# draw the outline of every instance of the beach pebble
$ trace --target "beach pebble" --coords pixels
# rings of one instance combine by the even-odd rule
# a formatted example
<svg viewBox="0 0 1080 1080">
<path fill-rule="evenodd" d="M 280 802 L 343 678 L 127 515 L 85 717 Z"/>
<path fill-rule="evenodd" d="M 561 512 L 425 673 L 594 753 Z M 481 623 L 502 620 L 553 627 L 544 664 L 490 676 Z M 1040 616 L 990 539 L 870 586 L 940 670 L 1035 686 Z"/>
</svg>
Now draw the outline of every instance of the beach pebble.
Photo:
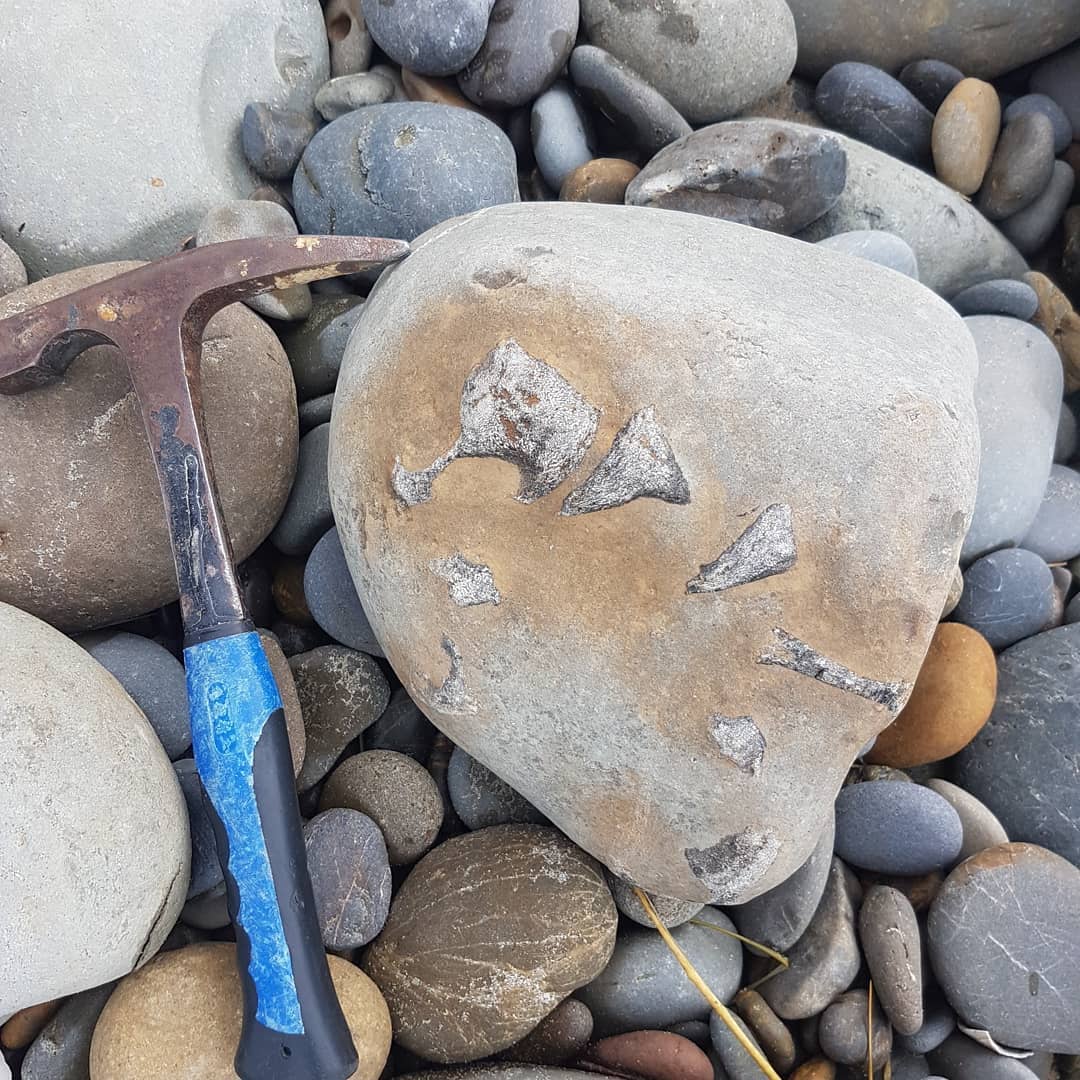
<svg viewBox="0 0 1080 1080">
<path fill-rule="evenodd" d="M 241 126 L 241 138 L 244 154 L 253 169 L 262 177 L 273 180 L 285 179 L 291 176 L 306 146 L 317 130 L 316 124 L 307 112 L 277 108 L 264 102 L 256 102 L 246 106 Z"/>
<path fill-rule="evenodd" d="M 1070 393 L 1080 388 L 1080 317 L 1066 295 L 1052 280 L 1042 273 L 1033 271 L 1023 274 L 1023 280 L 1035 290 L 1039 300 L 1039 306 L 1032 322 L 1049 337 L 1058 353 L 1063 368 L 1065 389 Z"/>
<path fill-rule="evenodd" d="M 1080 625 L 1072 624 L 1027 638 L 1003 652 L 998 659 L 999 685 L 995 708 L 979 735 L 956 759 L 952 779 L 991 809 L 1012 840 L 1039 844 L 1080 866 L 1080 793 L 1075 762 L 1080 754 L 1080 726 L 1076 722 L 1074 702 L 1080 699 Z"/>
<path fill-rule="evenodd" d="M 377 721 L 364 731 L 364 743 L 367 750 L 383 749 L 405 754 L 422 764 L 428 760 L 437 731 L 429 720 L 423 715 L 403 689 L 399 688 L 393 692 L 389 704 Z"/>
<path fill-rule="evenodd" d="M 427 76 L 405 69 L 401 69 L 401 84 L 409 100 L 453 106 L 484 114 L 483 110 L 462 94 L 456 81 L 452 79 Z"/>
<path fill-rule="evenodd" d="M 863 63 L 845 60 L 824 73 L 817 85 L 814 101 L 815 109 L 826 123 L 882 151 L 910 162 L 919 163 L 929 158 L 934 115 L 902 84 L 882 69 Z"/>
<path fill-rule="evenodd" d="M 1040 195 L 1024 208 L 999 223 L 999 227 L 1005 236 L 1025 255 L 1029 257 L 1037 253 L 1061 222 L 1063 212 L 1071 200 L 1075 184 L 1075 174 L 1073 168 L 1064 161 L 1055 161 L 1049 182 Z"/>
<path fill-rule="evenodd" d="M 762 1074 L 761 1069 L 734 1034 L 714 1011 L 710 1016 L 709 1028 L 712 1045 L 722 1066 L 730 1080 L 757 1080 Z M 739 1015 L 732 1014 L 732 1020 L 760 1054 L 761 1048 L 753 1034 Z"/>
<path fill-rule="evenodd" d="M 967 1026 L 987 1031 L 1002 1045 L 1061 1053 L 1080 1053 L 1080 870 L 1062 858 L 1036 845 L 1013 843 L 984 850 L 953 870 L 931 906 L 927 927 L 929 952 L 936 977 L 951 1005 Z"/>
<path fill-rule="evenodd" d="M 191 744 L 191 735 L 186 678 L 183 664 L 163 646 L 148 638 L 122 631 L 104 630 L 79 637 L 78 642 L 92 657 L 115 677 L 143 712 L 171 760 L 180 757 Z"/>
<path fill-rule="evenodd" d="M 1030 91 L 1047 95 L 1059 105 L 1067 116 L 1075 133 L 1080 131 L 1080 44 L 1073 44 L 1041 62 L 1035 67 L 1030 80 Z M 1071 35 L 1075 39 L 1079 34 L 1075 32 Z"/>
<path fill-rule="evenodd" d="M 656 930 L 622 924 L 609 964 L 577 994 L 593 1012 L 596 1031 L 600 1036 L 631 1031 L 663 1029 L 688 1020 L 707 1020 L 711 1007 L 689 981 Z M 736 939 L 707 927 L 685 923 L 670 932 L 681 949 L 692 958 L 694 966 L 716 996 L 727 1004 L 740 986 L 743 963 L 742 947 Z M 718 908 L 704 907 L 698 917 L 702 920 L 734 931 L 733 923 Z"/>
<path fill-rule="evenodd" d="M 626 204 L 689 211 L 787 234 L 798 232 L 826 213 L 837 202 L 845 186 L 847 154 L 831 133 L 766 119 L 731 120 L 703 128 L 666 147 L 648 162 L 627 188 Z"/>
<path fill-rule="evenodd" d="M 1025 321 L 1030 320 L 1038 309 L 1038 297 L 1033 288 L 1025 282 L 1013 279 L 997 279 L 976 284 L 962 290 L 951 298 L 950 302 L 961 315 L 997 315 L 1008 316 Z"/>
<path fill-rule="evenodd" d="M 304 581 L 305 597 L 314 619 L 328 635 L 344 645 L 380 657 L 384 655 L 357 594 L 335 526 L 326 532 L 312 550 L 305 566 Z"/>
<path fill-rule="evenodd" d="M 542 824 L 546 819 L 527 800 L 460 747 L 454 747 L 447 772 L 449 794 L 455 811 L 466 828 L 474 830 L 502 824 Z"/>
<path fill-rule="evenodd" d="M 954 569 L 950 583 L 950 587 L 942 610 L 940 618 L 945 619 L 955 610 L 961 598 L 964 585 L 962 570 L 957 565 Z"/>
<path fill-rule="evenodd" d="M 298 408 L 298 419 L 301 436 L 321 425 L 329 423 L 332 416 L 333 401 L 334 397 L 333 392 L 301 402 Z"/>
<path fill-rule="evenodd" d="M 340 645 L 327 645 L 290 657 L 289 664 L 294 678 L 304 720 L 306 743 L 304 764 L 297 781 L 298 790 L 303 791 L 313 786 L 329 772 L 348 744 L 376 720 L 389 702 L 389 684 L 373 657 Z"/>
<path fill-rule="evenodd" d="M 559 198 L 564 201 L 602 203 L 619 205 L 623 204 L 627 187 L 639 172 L 639 168 L 631 162 L 615 158 L 597 158 L 586 162 L 573 170 L 567 175 L 560 189 Z"/>
<path fill-rule="evenodd" d="M 577 1057 L 584 1051 L 592 1036 L 593 1020 L 591 1012 L 583 1002 L 572 997 L 565 999 L 551 1012 L 525 1037 L 498 1055 L 499 1059 L 543 1065 L 558 1065 Z"/>
<path fill-rule="evenodd" d="M 358 109 L 339 117 L 316 134 L 305 150 L 294 177 L 293 200 L 298 219 L 305 233 L 353 234 L 410 240 L 425 230 L 448 219 L 489 205 L 518 201 L 516 163 L 511 142 L 494 123 L 476 113 L 454 107 L 420 102 L 395 102 Z"/>
<path fill-rule="evenodd" d="M 995 698 L 997 677 L 994 653 L 989 643 L 978 631 L 957 621 L 937 626 L 908 701 L 894 721 L 880 733 L 865 760 L 873 764 L 887 764 L 899 769 L 922 765 L 949 757 L 971 741 L 989 717 Z"/>
<path fill-rule="evenodd" d="M 283 553 L 293 555 L 306 555 L 313 549 L 316 543 L 334 523 L 327 482 L 327 468 L 330 424 L 323 424 L 307 433 L 300 440 L 295 478 L 284 510 L 271 535 L 272 543 Z"/>
<path fill-rule="evenodd" d="M 421 3 L 386 3 L 382 0 L 363 0 L 362 7 L 367 29 L 377 45 L 392 59 L 407 69 L 428 75 L 442 76 L 456 73 L 470 61 L 483 43 L 494 0 L 425 0 Z"/>
<path fill-rule="evenodd" d="M 883 230 L 855 230 L 834 235 L 818 241 L 818 246 L 830 250 L 840 251 L 881 265 L 917 280 L 919 279 L 916 257 L 909 244 L 896 234 Z"/>
<path fill-rule="evenodd" d="M 537 98 L 531 109 L 531 130 L 532 146 L 538 167 L 545 181 L 554 191 L 558 191 L 571 173 L 594 158 L 592 130 L 585 109 L 568 83 L 560 80 Z"/>
<path fill-rule="evenodd" d="M 974 339 L 980 359 L 975 395 L 981 440 L 981 465 L 973 518 L 960 552 L 964 564 L 992 550 L 1020 543 L 1039 510 L 1051 466 L 1062 392 L 1062 364 L 1051 341 L 1036 326 L 1003 316 L 979 315 L 964 320 Z"/>
<path fill-rule="evenodd" d="M 1041 112 L 1024 112 L 1016 115 L 1004 128 L 999 139 L 983 185 L 976 200 L 977 207 L 988 218 L 995 221 L 1006 218 L 1032 203 L 1045 189 L 1050 181 L 1054 164 L 1054 139 L 1053 126 L 1049 118 Z"/>
<path fill-rule="evenodd" d="M 319 805 L 321 812 L 340 806 L 358 811 L 372 819 L 382 832 L 391 865 L 411 865 L 434 845 L 443 819 L 443 803 L 435 782 L 425 768 L 408 756 L 385 750 L 371 750 L 349 757 L 332 772 L 323 789 Z"/>
<path fill-rule="evenodd" d="M 1073 140 L 1073 126 L 1062 107 L 1050 97 L 1041 93 L 1029 93 L 1013 100 L 1006 108 L 1003 115 L 1006 123 L 1019 114 L 1029 112 L 1040 112 L 1046 115 L 1051 121 L 1054 133 L 1054 153 L 1060 155 Z"/>
<path fill-rule="evenodd" d="M 664 1031 L 638 1031 L 607 1037 L 589 1047 L 587 1059 L 591 1065 L 618 1070 L 625 1070 L 644 1080 L 714 1080 L 713 1067 L 707 1055 L 691 1041 L 679 1035 Z"/>
<path fill-rule="evenodd" d="M 911 1036 L 923 1026 L 923 987 L 919 922 L 910 901 L 900 892 L 885 885 L 874 885 L 866 890 L 858 918 L 859 937 L 876 994 L 876 1000 L 897 1032 Z"/>
<path fill-rule="evenodd" d="M 315 107 L 326 121 L 332 121 L 354 110 L 368 106 L 386 103 L 393 97 L 395 90 L 394 83 L 383 75 L 373 72 L 360 72 L 333 78 L 321 87 L 315 97 Z"/>
<path fill-rule="evenodd" d="M 927 109 L 935 113 L 955 86 L 964 79 L 964 74 L 958 68 L 941 60 L 929 59 L 910 61 L 899 71 L 898 78 Z"/>
<path fill-rule="evenodd" d="M 918 784 L 893 783 L 888 781 L 871 781 L 843 787 L 836 801 L 836 853 L 846 861 L 863 869 L 889 874 L 918 875 L 949 865 L 958 853 L 962 843 L 962 828 L 959 817 L 949 804 L 937 794 Z"/>
<path fill-rule="evenodd" d="M 273 632 L 263 629 L 258 629 L 260 640 L 282 703 L 292 758 L 294 775 L 299 776 L 306 752 L 306 737 L 303 717 L 294 677 L 279 639 Z"/>
<path fill-rule="evenodd" d="M 1080 422 L 1075 411 L 1068 401 L 1064 399 L 1062 403 L 1055 443 L 1054 458 L 1055 463 L 1062 463 L 1070 461 L 1075 455 L 1080 445 Z"/>
<path fill-rule="evenodd" d="M 1001 125 L 1001 106 L 997 92 L 991 84 L 978 79 L 966 78 L 956 85 L 944 100 L 933 119 L 932 146 L 934 167 L 939 179 L 964 195 L 971 195 L 979 189 L 991 161 Z"/>
<path fill-rule="evenodd" d="M 186 758 L 174 763 L 174 768 L 185 799 L 191 842 L 191 868 L 187 899 L 189 900 L 206 892 L 221 882 L 224 876 L 218 853 L 214 829 L 205 799 L 203 788 L 193 759 Z"/>
<path fill-rule="evenodd" d="M 570 56 L 569 73 L 580 97 L 613 124 L 616 130 L 634 146 L 650 157 L 672 142 L 691 132 L 690 125 L 665 98 L 627 66 L 597 46 L 584 45 L 576 48 Z"/>
<path fill-rule="evenodd" d="M 0 237 L 0 297 L 22 287 L 27 284 L 27 276 L 25 268 L 16 252 Z"/>
<path fill-rule="evenodd" d="M 956 1015 L 945 1001 L 939 990 L 935 990 L 925 996 L 923 1007 L 924 1019 L 921 1027 L 913 1034 L 905 1034 L 898 1031 L 894 1031 L 894 1045 L 900 1052 L 910 1055 L 924 1055 L 940 1046 L 956 1029 Z M 876 989 L 880 990 L 879 985 L 875 984 Z"/>
<path fill-rule="evenodd" d="M 621 913 L 639 925 L 654 928 L 654 923 L 636 894 L 633 885 L 609 871 L 607 875 L 607 880 L 617 907 Z M 660 921 L 667 928 L 674 928 L 698 916 L 704 907 L 701 903 L 660 896 L 651 893 L 647 894 Z"/>
<path fill-rule="evenodd" d="M 1009 838 L 999 820 L 985 805 L 969 792 L 945 779 L 932 778 L 926 782 L 928 787 L 947 800 L 960 817 L 963 831 L 963 843 L 956 862 L 961 862 L 984 849 L 1008 842 Z"/>
<path fill-rule="evenodd" d="M 822 1050 L 831 1060 L 844 1065 L 865 1067 L 869 1041 L 875 1062 L 883 1062 L 889 1057 L 892 1047 L 892 1033 L 888 1022 L 882 1014 L 876 999 L 872 1010 L 869 1004 L 867 991 L 859 989 L 849 991 L 827 1007 L 821 1017 L 818 1036 Z M 870 1017 L 871 1036 L 868 1040 L 867 1026 L 868 1013 Z"/>
<path fill-rule="evenodd" d="M 485 39 L 479 50 L 458 75 L 458 84 L 467 98 L 479 105 L 489 108 L 509 108 L 527 104 L 549 87 L 568 60 L 577 35 L 579 18 L 579 0 L 494 0 Z"/>
<path fill-rule="evenodd" d="M 64 1001 L 31 1043 L 21 1064 L 21 1080 L 89 1080 L 89 1060 L 92 1034 L 101 1012 L 116 985 L 111 982 L 75 995 Z"/>
<path fill-rule="evenodd" d="M 385 923 L 391 902 L 391 872 L 385 843 L 378 826 L 364 814 L 348 808 L 333 808 L 317 815 L 304 825 L 305 849 L 323 943 L 328 949 L 343 950 L 358 948 L 375 939 Z"/>
<path fill-rule="evenodd" d="M 364 966 L 386 997 L 393 1019 L 395 1041 L 412 1052 L 441 1063 L 473 1060 L 507 1048 L 527 1034 L 567 996 L 599 974 L 610 959 L 615 941 L 617 913 L 597 863 L 555 830 L 529 825 L 503 825 L 470 833 L 445 841 L 418 864 L 395 895 L 387 925 L 365 955 Z"/>
<path fill-rule="evenodd" d="M 359 296 L 315 297 L 310 315 L 302 322 L 284 329 L 281 338 L 291 365 L 298 395 L 301 401 L 330 393 L 334 390 L 346 342 L 362 314 L 363 302 Z"/>
<path fill-rule="evenodd" d="M 964 577 L 964 592 L 952 618 L 980 632 L 996 651 L 1005 648 L 1046 628 L 1052 617 L 1054 608 L 1054 589 L 1052 573 L 1043 558 L 1031 551 L 1020 548 L 1008 548 L 993 552 L 975 561 L 966 571 Z"/>
<path fill-rule="evenodd" d="M 735 996 L 734 1003 L 740 1015 L 770 1062 L 782 1075 L 791 1072 L 798 1057 L 798 1051 L 790 1029 L 775 1013 L 765 1000 L 756 990 L 743 989 Z"/>
<path fill-rule="evenodd" d="M 1051 468 L 1042 503 L 1026 534 L 1021 541 L 1024 547 L 1040 556 L 1048 562 L 1065 562 L 1080 554 L 1080 473 L 1063 465 L 1053 464 Z"/>
<path fill-rule="evenodd" d="M 928 1053 L 928 1058 L 934 1069 L 950 1080 L 1032 1080 L 1033 1072 L 1023 1060 L 1002 1056 L 980 1045 L 960 1032 L 955 1032 L 936 1048 Z"/>
<path fill-rule="evenodd" d="M 372 38 L 368 32 L 362 10 L 362 0 L 328 0 L 323 11 L 330 54 L 330 73 L 333 78 L 368 70 L 372 53 Z"/>
</svg>

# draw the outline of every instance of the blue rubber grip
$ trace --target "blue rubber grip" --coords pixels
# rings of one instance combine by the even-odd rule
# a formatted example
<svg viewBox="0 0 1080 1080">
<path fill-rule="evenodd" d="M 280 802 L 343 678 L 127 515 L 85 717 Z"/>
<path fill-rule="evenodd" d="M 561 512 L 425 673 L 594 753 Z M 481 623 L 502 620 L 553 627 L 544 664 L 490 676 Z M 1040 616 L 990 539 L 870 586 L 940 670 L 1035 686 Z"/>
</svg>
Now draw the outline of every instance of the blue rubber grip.
<svg viewBox="0 0 1080 1080">
<path fill-rule="evenodd" d="M 197 643 L 184 650 L 195 762 L 205 790 L 228 838 L 228 871 L 239 891 L 239 909 L 233 916 L 250 941 L 249 977 L 257 995 L 256 1020 L 268 1029 L 285 1034 L 304 1034 L 300 1003 L 255 793 L 254 750 L 272 713 L 283 707 L 257 632 L 248 632 Z"/>
</svg>

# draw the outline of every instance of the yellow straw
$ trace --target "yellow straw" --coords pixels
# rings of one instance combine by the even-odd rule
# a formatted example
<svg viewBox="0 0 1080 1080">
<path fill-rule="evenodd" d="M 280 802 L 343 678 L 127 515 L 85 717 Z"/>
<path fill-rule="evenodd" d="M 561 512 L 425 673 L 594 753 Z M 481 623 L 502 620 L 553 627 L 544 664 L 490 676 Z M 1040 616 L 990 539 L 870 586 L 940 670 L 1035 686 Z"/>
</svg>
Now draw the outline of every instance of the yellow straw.
<svg viewBox="0 0 1080 1080">
<path fill-rule="evenodd" d="M 728 1028 L 765 1076 L 772 1080 L 782 1080 L 759 1050 L 745 1034 L 724 1005 L 713 993 L 689 961 L 659 917 L 646 893 L 635 885 L 635 894 L 667 946 L 691 982 L 702 995 Z"/>
<path fill-rule="evenodd" d="M 711 929 L 736 939 L 742 942 L 756 951 L 773 959 L 783 968 L 789 968 L 789 961 L 787 957 L 767 946 L 717 924 L 695 918 L 690 920 L 690 924 Z"/>
</svg>

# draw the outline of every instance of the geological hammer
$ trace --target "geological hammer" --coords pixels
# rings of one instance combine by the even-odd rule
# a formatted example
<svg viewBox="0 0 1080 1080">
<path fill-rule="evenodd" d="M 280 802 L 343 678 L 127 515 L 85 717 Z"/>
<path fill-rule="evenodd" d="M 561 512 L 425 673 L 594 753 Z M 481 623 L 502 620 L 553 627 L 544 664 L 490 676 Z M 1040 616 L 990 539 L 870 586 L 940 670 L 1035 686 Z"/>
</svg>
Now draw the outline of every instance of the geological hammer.
<svg viewBox="0 0 1080 1080">
<path fill-rule="evenodd" d="M 194 754 L 224 867 L 229 912 L 235 927 L 244 1019 L 234 1067 L 242 1080 L 345 1080 L 355 1072 L 359 1060 L 331 981 L 308 872 L 283 708 L 265 655 L 241 595 L 215 489 L 209 452 L 203 437 L 199 372 L 202 334 L 210 318 L 223 307 L 267 291 L 384 266 L 407 255 L 408 244 L 396 240 L 341 236 L 244 239 L 185 250 L 0 321 L 0 394 L 28 392 L 60 377 L 75 357 L 91 346 L 112 345 L 124 356 L 139 403 L 159 479 L 178 580 Z"/>
</svg>

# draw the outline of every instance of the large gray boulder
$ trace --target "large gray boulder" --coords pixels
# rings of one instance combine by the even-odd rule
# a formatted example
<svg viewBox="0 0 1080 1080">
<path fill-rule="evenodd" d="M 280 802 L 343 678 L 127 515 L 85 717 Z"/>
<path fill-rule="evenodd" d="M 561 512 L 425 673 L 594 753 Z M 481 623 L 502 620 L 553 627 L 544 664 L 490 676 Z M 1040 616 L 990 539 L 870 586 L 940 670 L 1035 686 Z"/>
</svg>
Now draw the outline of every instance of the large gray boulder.
<svg viewBox="0 0 1080 1080">
<path fill-rule="evenodd" d="M 73 641 L 27 613 L 0 602 L 0 633 L 4 661 L 0 671 L 0 819 L 0 926 L 0 1015 L 99 985 L 126 974 L 153 956 L 178 917 L 188 886 L 190 846 L 185 802 L 168 757 L 143 714 L 114 678 Z"/>
<path fill-rule="evenodd" d="M 845 135 L 832 132 L 847 152 L 847 183 L 835 206 L 798 235 L 811 242 L 853 230 L 886 230 L 903 238 L 915 253 L 921 282 L 947 298 L 969 285 L 994 278 L 1017 277 L 1026 270 L 1026 262 L 1012 244 L 964 198 L 922 170 Z M 790 125 L 803 131 L 810 130 L 801 125 Z"/>
<path fill-rule="evenodd" d="M 741 903 L 781 882 L 805 860 L 823 828 L 848 764 L 905 702 L 940 612 L 974 501 L 977 459 L 974 346 L 958 315 L 921 285 L 882 268 L 755 229 L 664 210 L 552 202 L 492 208 L 429 231 L 370 296 L 344 359 L 331 428 L 330 489 L 344 552 L 375 633 L 414 702 L 444 731 L 618 875 L 665 897 Z"/>
<path fill-rule="evenodd" d="M 318 0 L 188 0 L 184 3 L 131 4 L 128 0 L 55 0 L 44 23 L 38 0 L 5 0 L 0 27 L 0 56 L 4 56 L 4 153 L 0 155 L 0 233 L 19 253 L 34 278 L 93 262 L 129 258 L 155 258 L 176 249 L 214 205 L 247 196 L 260 182 L 241 153 L 240 125 L 246 105 L 253 100 L 309 113 L 316 90 L 330 77 L 327 38 Z"/>
</svg>

